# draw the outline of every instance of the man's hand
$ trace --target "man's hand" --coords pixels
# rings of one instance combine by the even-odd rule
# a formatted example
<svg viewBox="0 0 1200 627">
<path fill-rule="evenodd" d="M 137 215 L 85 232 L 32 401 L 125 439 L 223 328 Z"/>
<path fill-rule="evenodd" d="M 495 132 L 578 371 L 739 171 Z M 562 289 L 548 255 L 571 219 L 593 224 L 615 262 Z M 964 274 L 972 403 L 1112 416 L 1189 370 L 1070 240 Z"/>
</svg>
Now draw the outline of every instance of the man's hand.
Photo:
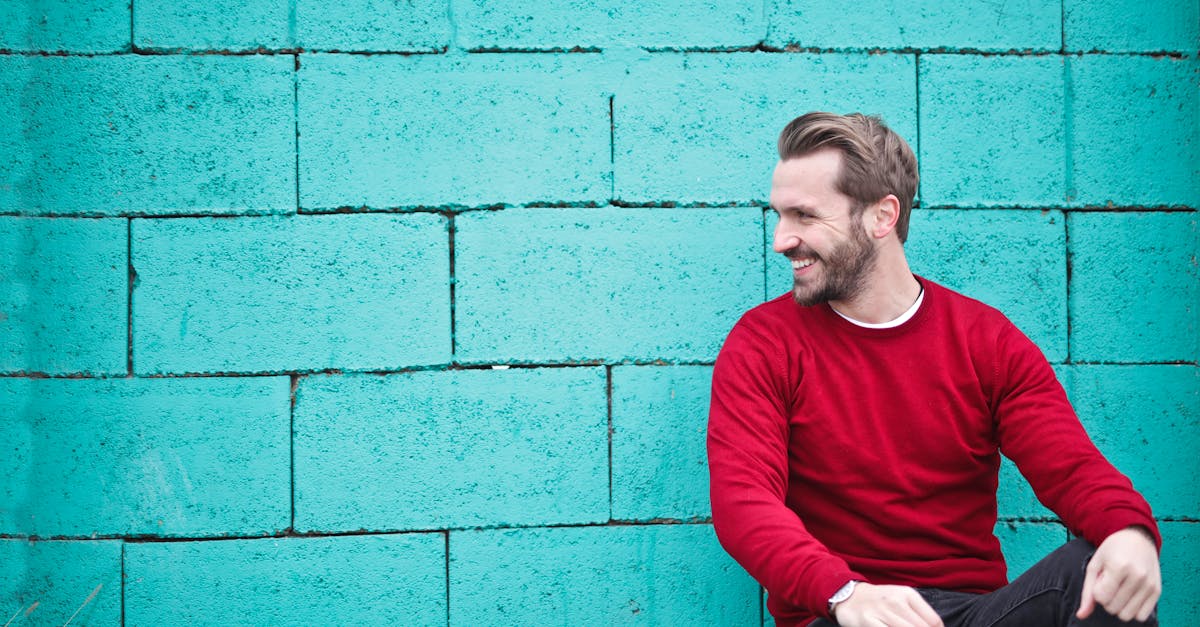
<svg viewBox="0 0 1200 627">
<path fill-rule="evenodd" d="M 836 606 L 835 611 L 837 623 L 844 627 L 942 627 L 943 623 L 940 618 L 924 599 L 912 588 L 903 586 L 881 585 L 876 586 L 865 582 L 857 584 L 849 598 Z"/>
<path fill-rule="evenodd" d="M 1097 602 L 1110 614 L 1125 622 L 1134 619 L 1144 621 L 1150 616 L 1161 594 L 1161 576 L 1156 546 L 1147 533 L 1139 528 L 1128 528 L 1113 533 L 1102 542 L 1087 565 L 1080 606 L 1076 616 L 1082 619 L 1092 615 Z"/>
</svg>

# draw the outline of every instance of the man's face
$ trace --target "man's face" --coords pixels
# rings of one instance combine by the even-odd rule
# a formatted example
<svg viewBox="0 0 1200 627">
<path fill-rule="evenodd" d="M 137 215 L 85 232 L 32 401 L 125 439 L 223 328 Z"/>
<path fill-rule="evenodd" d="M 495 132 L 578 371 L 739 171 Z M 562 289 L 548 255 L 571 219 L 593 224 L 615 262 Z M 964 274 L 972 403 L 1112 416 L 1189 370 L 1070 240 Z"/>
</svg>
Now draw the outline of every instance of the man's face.
<svg viewBox="0 0 1200 627">
<path fill-rule="evenodd" d="M 778 162 L 773 176 L 770 204 L 780 217 L 774 233 L 773 249 L 791 260 L 794 282 L 793 296 L 800 305 L 809 306 L 828 301 L 843 301 L 853 298 L 863 289 L 876 256 L 876 249 L 867 235 L 860 215 L 852 215 L 853 200 L 836 190 L 833 185 L 840 171 L 842 158 L 839 152 L 829 149 Z"/>
</svg>

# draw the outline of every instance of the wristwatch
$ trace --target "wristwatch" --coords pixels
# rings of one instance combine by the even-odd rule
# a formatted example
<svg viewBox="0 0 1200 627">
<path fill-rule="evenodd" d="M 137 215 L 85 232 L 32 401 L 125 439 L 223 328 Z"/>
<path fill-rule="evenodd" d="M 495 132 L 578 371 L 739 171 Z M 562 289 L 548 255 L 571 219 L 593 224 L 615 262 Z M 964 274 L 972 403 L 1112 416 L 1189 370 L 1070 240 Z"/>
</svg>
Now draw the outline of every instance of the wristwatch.
<svg viewBox="0 0 1200 627">
<path fill-rule="evenodd" d="M 856 586 L 859 582 L 856 580 L 850 580 L 835 592 L 829 599 L 829 610 L 831 617 L 836 609 L 837 605 L 847 600 L 852 594 Z"/>
</svg>

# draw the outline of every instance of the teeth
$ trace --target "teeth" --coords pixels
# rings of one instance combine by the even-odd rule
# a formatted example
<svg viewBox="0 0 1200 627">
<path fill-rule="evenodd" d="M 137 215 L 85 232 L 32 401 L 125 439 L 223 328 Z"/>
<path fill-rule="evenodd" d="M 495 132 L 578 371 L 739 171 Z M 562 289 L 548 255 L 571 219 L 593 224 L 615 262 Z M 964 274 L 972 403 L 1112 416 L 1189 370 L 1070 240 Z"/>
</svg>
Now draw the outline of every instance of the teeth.
<svg viewBox="0 0 1200 627">
<path fill-rule="evenodd" d="M 816 261 L 811 259 L 805 260 L 792 259 L 791 264 L 794 269 L 800 269 L 812 265 Z"/>
</svg>

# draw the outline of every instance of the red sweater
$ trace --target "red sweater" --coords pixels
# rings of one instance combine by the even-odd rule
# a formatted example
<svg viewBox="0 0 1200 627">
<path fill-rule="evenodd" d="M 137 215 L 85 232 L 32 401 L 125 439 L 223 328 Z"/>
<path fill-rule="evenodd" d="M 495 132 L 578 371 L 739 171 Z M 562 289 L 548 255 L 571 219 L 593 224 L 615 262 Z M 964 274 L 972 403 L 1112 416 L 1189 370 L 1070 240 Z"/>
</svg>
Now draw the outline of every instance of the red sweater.
<svg viewBox="0 0 1200 627">
<path fill-rule="evenodd" d="M 913 318 L 892 329 L 867 329 L 842 319 L 827 305 L 800 307 L 788 294 L 750 310 L 731 331 L 715 364 L 708 436 L 713 521 L 720 543 L 769 593 L 768 607 L 779 625 L 803 625 L 817 616 L 828 616 L 827 601 L 848 579 L 985 593 L 1007 584 L 1006 565 L 993 529 L 997 520 L 996 490 L 1001 451 L 1016 463 L 1039 497 L 1072 530 L 1096 545 L 1114 531 L 1133 525 L 1146 526 L 1162 544 L 1148 504 L 1091 443 L 1042 353 L 997 310 L 921 278 L 925 299 Z"/>
</svg>

